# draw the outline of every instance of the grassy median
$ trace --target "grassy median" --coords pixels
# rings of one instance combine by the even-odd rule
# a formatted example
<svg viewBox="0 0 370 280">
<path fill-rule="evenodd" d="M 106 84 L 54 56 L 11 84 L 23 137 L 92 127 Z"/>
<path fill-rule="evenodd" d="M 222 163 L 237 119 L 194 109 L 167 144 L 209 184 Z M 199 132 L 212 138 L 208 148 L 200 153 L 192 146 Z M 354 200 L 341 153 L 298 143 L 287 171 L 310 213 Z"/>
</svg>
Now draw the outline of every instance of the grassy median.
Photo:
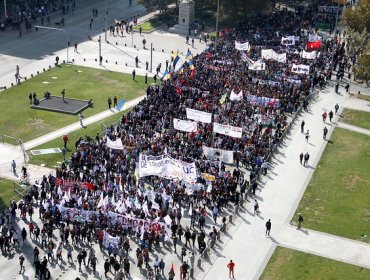
<svg viewBox="0 0 370 280">
<path fill-rule="evenodd" d="M 302 213 L 304 218 L 303 227 L 362 241 L 369 242 L 366 236 L 370 236 L 370 144 L 370 137 L 366 135 L 361 134 L 340 128 L 336 128 L 333 133 L 319 162 L 294 217 L 294 223 L 298 213 Z"/>
<path fill-rule="evenodd" d="M 322 257 L 281 247 L 277 247 L 262 275 L 260 280 L 313 280 L 311 279 L 320 280 L 326 280 L 330 279 L 343 280 L 347 279 L 356 280 L 361 280 L 370 279 L 370 271 L 367 269 Z"/>
<path fill-rule="evenodd" d="M 86 118 L 108 109 L 107 98 L 117 96 L 118 100 L 123 99 L 127 101 L 144 94 L 146 86 L 144 83 L 144 78 L 139 76 L 133 81 L 131 75 L 108 71 L 90 68 L 71 65 L 62 65 L 37 76 L 16 86 L 2 92 L 0 98 L 0 106 L 2 109 L 0 127 L 0 134 L 4 134 L 15 137 L 20 138 L 25 142 L 48 133 L 72 123 L 78 121 L 78 116 L 33 109 L 30 108 L 29 94 L 35 92 L 40 99 L 45 91 L 49 91 L 54 95 L 60 96 L 63 88 L 66 92 L 65 98 L 76 98 L 86 100 L 93 99 L 95 107 L 86 109 L 83 113 Z"/>
</svg>

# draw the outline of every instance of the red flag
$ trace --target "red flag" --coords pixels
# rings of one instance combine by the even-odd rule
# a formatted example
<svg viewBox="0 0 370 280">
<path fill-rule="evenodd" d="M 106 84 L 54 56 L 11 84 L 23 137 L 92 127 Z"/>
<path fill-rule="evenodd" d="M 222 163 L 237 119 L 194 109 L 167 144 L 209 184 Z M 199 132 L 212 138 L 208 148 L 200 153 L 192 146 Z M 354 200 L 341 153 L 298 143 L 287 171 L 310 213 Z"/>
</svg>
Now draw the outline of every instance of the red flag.
<svg viewBox="0 0 370 280">
<path fill-rule="evenodd" d="M 319 49 L 321 44 L 319 40 L 318 41 L 310 42 L 308 42 L 306 47 L 307 49 L 308 50 Z"/>
<path fill-rule="evenodd" d="M 185 84 L 186 80 L 184 79 L 181 80 L 181 85 L 183 86 Z"/>
<path fill-rule="evenodd" d="M 90 190 L 94 190 L 94 185 L 90 183 L 85 182 L 81 182 L 83 183 L 80 183 L 80 187 L 82 188 L 86 188 Z"/>
<path fill-rule="evenodd" d="M 207 59 L 210 60 L 211 58 L 211 52 L 208 52 L 207 55 Z"/>
<path fill-rule="evenodd" d="M 174 272 L 174 267 L 173 263 L 172 263 L 170 271 Z"/>
<path fill-rule="evenodd" d="M 192 69 L 191 71 L 190 78 L 193 79 L 195 78 L 195 69 Z"/>
<path fill-rule="evenodd" d="M 180 87 L 176 86 L 176 92 L 180 95 L 182 95 L 182 91 L 181 91 Z"/>
</svg>

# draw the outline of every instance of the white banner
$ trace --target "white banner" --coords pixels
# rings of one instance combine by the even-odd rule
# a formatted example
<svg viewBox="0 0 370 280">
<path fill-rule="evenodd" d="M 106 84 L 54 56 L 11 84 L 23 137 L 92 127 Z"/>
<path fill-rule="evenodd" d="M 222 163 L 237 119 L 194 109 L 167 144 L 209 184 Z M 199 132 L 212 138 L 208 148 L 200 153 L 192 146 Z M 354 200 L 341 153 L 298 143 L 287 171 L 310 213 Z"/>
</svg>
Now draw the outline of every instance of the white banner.
<svg viewBox="0 0 370 280">
<path fill-rule="evenodd" d="M 139 176 L 142 177 L 154 175 L 157 176 L 170 179 L 175 178 L 189 182 L 197 181 L 196 180 L 197 177 L 195 163 L 188 163 L 177 160 L 172 158 L 167 155 L 155 156 L 148 156 L 140 154 L 139 159 Z"/>
<path fill-rule="evenodd" d="M 107 144 L 106 142 L 107 147 L 118 150 L 123 150 L 123 145 L 121 139 L 119 138 L 114 141 L 111 141 L 109 137 L 107 137 Z"/>
<path fill-rule="evenodd" d="M 205 112 L 188 108 L 186 108 L 187 118 L 192 120 L 201 122 L 206 123 L 211 123 L 212 121 L 212 114 L 210 113 Z"/>
<path fill-rule="evenodd" d="M 251 70 L 258 71 L 265 70 L 265 63 L 259 62 L 261 61 L 257 61 L 253 63 L 254 64 L 249 65 L 248 69 Z"/>
<path fill-rule="evenodd" d="M 227 163 L 233 164 L 234 160 L 233 159 L 233 151 L 230 151 L 203 146 L 203 152 L 206 157 L 211 160 L 213 160 L 217 159 Z"/>
<path fill-rule="evenodd" d="M 283 36 L 281 40 L 281 44 L 284 45 L 295 45 L 295 36 L 289 36 L 285 37 Z"/>
<path fill-rule="evenodd" d="M 108 248 L 110 244 L 113 248 L 119 248 L 120 244 L 120 238 L 119 236 L 115 237 L 112 236 L 105 231 L 104 230 L 103 245 L 104 247 Z"/>
<path fill-rule="evenodd" d="M 309 74 L 310 66 L 301 64 L 299 65 L 293 64 L 292 69 L 291 71 L 295 73 L 303 74 L 307 75 Z"/>
<path fill-rule="evenodd" d="M 304 49 L 301 53 L 301 57 L 307 59 L 316 59 L 317 53 L 316 51 L 308 52 L 307 53 Z"/>
<path fill-rule="evenodd" d="M 281 63 L 285 63 L 286 61 L 286 53 L 280 54 L 276 53 L 274 50 L 270 49 L 265 49 L 267 50 L 261 50 L 261 57 L 268 60 L 269 59 L 275 60 Z"/>
<path fill-rule="evenodd" d="M 242 51 L 248 51 L 250 50 L 250 46 L 249 42 L 241 43 L 240 43 L 236 41 L 235 42 L 235 49 Z"/>
<path fill-rule="evenodd" d="M 239 93 L 240 94 L 236 94 L 232 89 L 230 96 L 230 100 L 233 101 L 241 101 L 243 98 L 243 93 L 242 89 Z"/>
<path fill-rule="evenodd" d="M 225 125 L 217 123 L 213 123 L 213 132 L 216 133 L 222 134 L 233 137 L 237 138 L 241 138 L 242 136 L 242 128 L 228 125 Z"/>
<path fill-rule="evenodd" d="M 309 34 L 308 37 L 308 42 L 314 42 L 318 41 L 322 39 L 318 34 Z"/>
<path fill-rule="evenodd" d="M 176 129 L 182 131 L 189 132 L 193 132 L 197 131 L 197 123 L 192 121 L 182 120 L 174 118 L 173 121 L 175 130 Z"/>
</svg>

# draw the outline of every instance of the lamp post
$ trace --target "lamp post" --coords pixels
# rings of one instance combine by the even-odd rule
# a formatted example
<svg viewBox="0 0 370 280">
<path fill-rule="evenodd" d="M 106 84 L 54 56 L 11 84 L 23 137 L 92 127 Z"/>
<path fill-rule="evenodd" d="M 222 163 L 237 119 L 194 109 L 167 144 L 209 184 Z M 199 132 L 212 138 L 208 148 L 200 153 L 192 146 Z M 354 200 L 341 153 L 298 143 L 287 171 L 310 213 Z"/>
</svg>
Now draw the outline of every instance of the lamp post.
<svg viewBox="0 0 370 280">
<path fill-rule="evenodd" d="M 4 0 L 4 12 L 5 20 L 7 17 L 7 11 L 6 0 Z"/>
<path fill-rule="evenodd" d="M 35 28 L 40 29 L 47 29 L 52 30 L 59 31 L 63 32 L 66 36 L 67 44 L 67 54 L 66 63 L 69 63 L 69 36 L 67 32 L 66 31 L 66 30 L 59 28 L 50 27 L 42 26 L 37 26 L 39 25 L 35 26 Z"/>
<path fill-rule="evenodd" d="M 337 0 L 336 0 L 338 5 L 337 6 L 336 20 L 335 27 L 335 36 L 337 33 L 338 24 L 339 10 L 339 2 L 341 1 Z"/>
<path fill-rule="evenodd" d="M 215 44 L 215 50 L 217 49 L 218 33 L 219 16 L 219 4 L 220 0 L 217 0 L 217 7 L 216 22 L 216 29 Z"/>
<path fill-rule="evenodd" d="M 105 7 L 104 22 L 104 27 L 105 37 L 105 41 L 107 41 L 107 30 L 106 19 L 108 11 L 107 10 L 107 0 L 105 0 Z"/>
</svg>

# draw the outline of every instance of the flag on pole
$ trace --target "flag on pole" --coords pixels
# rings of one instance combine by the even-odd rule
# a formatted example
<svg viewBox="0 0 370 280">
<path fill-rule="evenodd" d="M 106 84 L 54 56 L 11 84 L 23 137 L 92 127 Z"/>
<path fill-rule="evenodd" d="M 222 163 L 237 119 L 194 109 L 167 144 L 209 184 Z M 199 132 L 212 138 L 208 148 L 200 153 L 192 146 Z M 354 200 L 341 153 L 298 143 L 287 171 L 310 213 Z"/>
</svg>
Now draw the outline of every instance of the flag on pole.
<svg viewBox="0 0 370 280">
<path fill-rule="evenodd" d="M 227 97 L 227 93 L 226 93 L 221 97 L 220 102 L 221 106 L 224 102 L 225 103 Z"/>
<path fill-rule="evenodd" d="M 186 62 L 187 61 L 191 61 L 193 59 L 193 55 L 190 50 L 189 50 L 185 57 Z"/>
<path fill-rule="evenodd" d="M 79 206 L 82 205 L 82 196 L 80 196 L 77 202 L 77 203 Z"/>
<path fill-rule="evenodd" d="M 170 75 L 167 70 L 165 70 L 162 76 L 161 80 L 164 81 L 168 80 L 171 76 Z"/>
<path fill-rule="evenodd" d="M 99 208 L 103 206 L 104 204 L 104 196 L 102 191 L 100 197 L 97 207 L 98 208 Z"/>
<path fill-rule="evenodd" d="M 189 77 L 192 79 L 196 78 L 195 77 L 195 69 L 192 69 Z"/>
<path fill-rule="evenodd" d="M 175 68 L 177 63 L 180 59 L 180 56 L 178 55 L 176 55 L 173 61 L 173 68 Z"/>
<path fill-rule="evenodd" d="M 124 110 L 127 109 L 127 105 L 125 99 L 121 99 L 118 104 L 116 108 L 118 111 Z"/>
<path fill-rule="evenodd" d="M 176 86 L 176 92 L 180 95 L 182 95 L 182 92 L 180 87 L 178 86 Z"/>
</svg>

